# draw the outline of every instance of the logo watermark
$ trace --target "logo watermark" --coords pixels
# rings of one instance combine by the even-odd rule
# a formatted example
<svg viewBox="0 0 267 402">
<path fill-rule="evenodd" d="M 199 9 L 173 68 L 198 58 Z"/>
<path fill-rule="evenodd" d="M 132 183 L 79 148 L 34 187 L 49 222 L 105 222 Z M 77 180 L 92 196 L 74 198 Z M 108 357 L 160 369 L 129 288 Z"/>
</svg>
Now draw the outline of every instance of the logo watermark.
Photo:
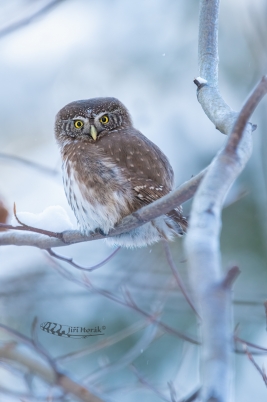
<svg viewBox="0 0 267 402">
<path fill-rule="evenodd" d="M 45 322 L 40 325 L 40 327 L 43 331 L 56 336 L 71 338 L 85 338 L 93 336 L 98 336 L 105 335 L 104 331 L 105 331 L 106 327 L 104 326 L 96 326 L 91 328 L 87 328 L 78 326 L 74 326 L 62 325 L 57 323 L 51 322 Z"/>
</svg>

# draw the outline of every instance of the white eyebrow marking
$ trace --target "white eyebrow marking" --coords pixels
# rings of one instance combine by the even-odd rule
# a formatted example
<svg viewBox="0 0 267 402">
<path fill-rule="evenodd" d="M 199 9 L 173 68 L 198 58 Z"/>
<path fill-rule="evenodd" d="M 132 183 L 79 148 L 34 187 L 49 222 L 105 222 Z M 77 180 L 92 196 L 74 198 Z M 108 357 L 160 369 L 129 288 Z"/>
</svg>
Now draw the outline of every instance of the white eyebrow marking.
<svg viewBox="0 0 267 402">
<path fill-rule="evenodd" d="M 83 116 L 76 115 L 74 118 L 72 118 L 73 121 L 78 120 L 86 121 L 88 119 Z"/>
</svg>

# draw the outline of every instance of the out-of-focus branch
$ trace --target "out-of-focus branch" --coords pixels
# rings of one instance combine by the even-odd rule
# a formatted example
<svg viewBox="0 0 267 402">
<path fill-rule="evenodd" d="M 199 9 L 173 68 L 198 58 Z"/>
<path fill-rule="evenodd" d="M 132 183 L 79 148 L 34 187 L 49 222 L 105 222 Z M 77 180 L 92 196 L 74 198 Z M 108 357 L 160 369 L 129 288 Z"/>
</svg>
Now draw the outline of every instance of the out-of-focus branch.
<svg viewBox="0 0 267 402">
<path fill-rule="evenodd" d="M 59 170 L 50 168 L 35 162 L 30 161 L 26 159 L 13 155 L 6 154 L 0 152 L 0 159 L 2 159 L 13 162 L 17 162 L 18 163 L 26 166 L 42 173 L 45 174 L 52 176 L 56 176 L 60 175 L 60 171 Z"/>
<path fill-rule="evenodd" d="M 102 339 L 92 345 L 85 348 L 81 350 L 75 351 L 58 357 L 54 360 L 60 363 L 76 359 L 82 357 L 86 356 L 104 348 L 109 347 L 119 342 L 141 330 L 150 325 L 150 320 L 142 320 L 138 322 L 106 338 L 107 339 Z"/>
<path fill-rule="evenodd" d="M 170 247 L 167 241 L 164 241 L 164 247 L 167 260 L 170 267 L 177 283 L 181 291 L 187 302 L 198 318 L 200 318 L 193 303 L 193 302 L 188 294 L 186 289 L 180 276 L 172 257 Z"/>
<path fill-rule="evenodd" d="M 260 374 L 265 384 L 266 387 L 267 385 L 267 377 L 265 369 L 261 369 L 259 365 L 257 364 L 252 355 L 248 350 L 248 349 L 246 345 L 242 345 L 244 346 L 244 350 L 247 355 L 249 359 L 252 363 L 256 369 Z"/>
<path fill-rule="evenodd" d="M 247 123 L 253 110 L 267 90 L 267 81 L 265 77 L 252 94 L 239 115 L 230 108 L 223 100 L 217 87 L 218 81 L 218 20 L 219 0 L 201 0 L 200 11 L 199 44 L 199 68 L 201 77 L 194 81 L 198 86 L 198 99 L 203 109 L 209 118 L 222 133 L 231 134 L 224 149 L 217 154 L 197 191 L 193 202 L 189 225 L 188 234 L 185 241 L 189 264 L 191 281 L 198 305 L 198 310 L 202 319 L 202 336 L 203 340 L 202 355 L 202 388 L 201 401 L 226 402 L 230 401 L 232 374 L 231 354 L 233 349 L 232 340 L 231 280 L 236 276 L 236 272 L 230 272 L 225 280 L 221 268 L 219 239 L 221 224 L 221 212 L 224 199 L 229 189 L 244 167 L 251 154 L 252 146 L 252 125 Z"/>
<path fill-rule="evenodd" d="M 25 351 L 20 349 L 18 344 L 12 343 L 8 343 L 0 348 L 0 358 L 13 362 L 17 363 L 30 371 L 46 382 L 48 384 L 58 386 L 62 388 L 64 392 L 69 393 L 76 397 L 80 400 L 86 402 L 103 402 L 103 400 L 96 396 L 91 393 L 89 389 L 81 385 L 77 382 L 73 380 L 68 376 L 58 371 L 55 372 L 53 368 L 47 365 L 39 360 L 34 358 Z"/>
<path fill-rule="evenodd" d="M 131 301 L 133 297 L 128 298 L 128 300 L 124 300 L 120 297 L 104 289 L 95 286 L 84 273 L 83 279 L 78 279 L 71 273 L 65 269 L 56 261 L 51 259 L 51 261 L 54 267 L 60 275 L 67 279 L 92 292 L 103 296 L 121 305 L 129 308 L 139 313 L 146 318 L 156 324 L 164 331 L 177 337 L 194 344 L 197 345 L 199 344 L 198 340 L 197 340 L 183 332 L 177 330 L 164 323 L 156 316 L 151 314 L 137 306 L 136 301 Z"/>
<path fill-rule="evenodd" d="M 131 215 L 124 218 L 121 223 L 106 236 L 99 233 L 93 233 L 89 236 L 84 236 L 77 230 L 67 231 L 60 233 L 55 233 L 27 226 L 18 226 L 14 227 L 10 225 L 0 224 L 0 227 L 8 229 L 15 229 L 9 232 L 0 233 L 0 245 L 7 245 L 30 246 L 38 247 L 42 249 L 64 246 L 76 243 L 101 239 L 123 233 L 140 226 L 149 221 L 168 212 L 179 205 L 188 200 L 194 195 L 200 183 L 209 168 L 205 168 L 200 173 L 184 183 L 177 189 L 156 201 L 140 209 Z"/>
<path fill-rule="evenodd" d="M 0 38 L 2 38 L 13 32 L 18 30 L 28 25 L 38 18 L 42 16 L 64 1 L 65 0 L 52 0 L 46 4 L 41 8 L 28 16 L 6 26 L 0 29 Z"/>
<path fill-rule="evenodd" d="M 102 380 L 104 376 L 112 373 L 113 375 L 117 371 L 125 368 L 129 366 L 135 360 L 140 356 L 140 350 L 145 351 L 151 345 L 154 340 L 158 339 L 158 337 L 162 336 L 162 331 L 159 331 L 157 325 L 151 322 L 151 325 L 146 328 L 145 332 L 142 336 L 140 340 L 131 348 L 119 359 L 114 362 L 109 363 L 103 367 L 99 368 L 89 375 L 83 378 L 83 383 L 95 384 Z"/>
<path fill-rule="evenodd" d="M 170 402 L 170 399 L 165 396 L 164 393 L 155 386 L 142 375 L 133 363 L 129 367 L 133 372 L 141 383 L 142 384 L 146 387 L 152 391 L 161 399 L 166 402 Z"/>
<path fill-rule="evenodd" d="M 229 397 L 232 374 L 231 365 L 231 334 L 232 330 L 231 307 L 231 288 L 230 273 L 224 280 L 220 264 L 219 238 L 221 223 L 221 212 L 223 201 L 229 189 L 244 167 L 251 153 L 251 125 L 247 125 L 242 135 L 242 126 L 238 121 L 244 119 L 245 112 L 247 121 L 255 107 L 255 102 L 260 100 L 263 94 L 267 92 L 267 79 L 264 77 L 243 108 L 232 132 L 234 136 L 240 138 L 235 147 L 227 145 L 232 143 L 232 134 L 231 134 L 224 150 L 220 152 L 214 160 L 194 199 L 186 244 L 193 287 L 199 303 L 202 320 L 203 342 L 203 401 L 208 401 L 211 396 L 216 396 L 215 401 L 228 401 Z M 239 127 L 238 134 L 236 127 Z"/>
<path fill-rule="evenodd" d="M 82 266 L 79 264 L 75 263 L 71 257 L 70 258 L 68 257 L 63 256 L 56 253 L 52 250 L 51 249 L 47 249 L 47 252 L 53 257 L 60 260 L 65 262 L 69 264 L 75 268 L 79 270 L 81 270 L 91 272 L 103 266 L 111 260 L 117 253 L 120 249 L 120 247 L 118 247 L 106 258 L 99 263 L 93 266 L 88 267 Z"/>
</svg>

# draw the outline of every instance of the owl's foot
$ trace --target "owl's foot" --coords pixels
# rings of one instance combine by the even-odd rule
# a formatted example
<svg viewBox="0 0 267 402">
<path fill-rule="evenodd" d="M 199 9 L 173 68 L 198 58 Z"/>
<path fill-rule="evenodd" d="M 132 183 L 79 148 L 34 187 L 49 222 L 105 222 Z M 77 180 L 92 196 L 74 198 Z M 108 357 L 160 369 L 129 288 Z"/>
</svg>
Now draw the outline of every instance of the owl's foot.
<svg viewBox="0 0 267 402">
<path fill-rule="evenodd" d="M 99 234 L 104 237 L 105 237 L 109 234 L 107 233 L 106 233 L 100 228 L 96 228 L 93 233 L 98 234 Z"/>
</svg>

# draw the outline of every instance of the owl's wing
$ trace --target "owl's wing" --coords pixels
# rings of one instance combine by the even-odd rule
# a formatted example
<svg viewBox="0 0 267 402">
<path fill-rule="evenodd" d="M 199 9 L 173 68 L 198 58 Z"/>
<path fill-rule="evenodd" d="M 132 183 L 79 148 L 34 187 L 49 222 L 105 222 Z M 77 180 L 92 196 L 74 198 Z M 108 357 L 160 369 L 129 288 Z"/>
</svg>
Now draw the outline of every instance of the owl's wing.
<svg viewBox="0 0 267 402">
<path fill-rule="evenodd" d="M 154 201 L 169 193 L 169 190 L 165 187 L 156 183 L 151 180 L 145 180 L 141 179 L 135 179 L 131 180 L 132 188 L 134 194 L 135 200 L 135 206 L 138 209 L 144 206 L 149 204 Z M 178 225 L 177 232 L 181 234 L 187 230 L 187 222 L 186 218 L 182 215 L 182 207 L 178 206 L 178 207 L 165 214 L 174 221 Z"/>
<path fill-rule="evenodd" d="M 167 158 L 157 146 L 135 129 L 132 128 L 107 135 L 102 139 L 105 144 L 105 151 L 113 160 L 116 164 L 126 176 L 131 184 L 132 191 L 134 196 L 133 211 L 138 209 L 156 200 L 169 193 L 173 187 L 173 180 L 174 176 L 172 168 Z M 187 224 L 185 219 L 182 215 L 182 208 L 178 207 L 166 214 L 181 227 L 185 231 Z"/>
<path fill-rule="evenodd" d="M 134 177 L 136 178 L 131 178 L 131 181 L 130 181 L 132 189 L 136 203 L 138 203 L 138 207 L 140 208 L 156 200 L 169 193 L 169 189 L 164 186 L 157 183 L 150 179 L 138 178 Z"/>
<path fill-rule="evenodd" d="M 166 191 L 168 192 L 172 189 L 174 176 L 172 168 L 167 158 L 157 146 L 138 131 L 133 128 L 112 133 L 103 137 L 103 144 L 105 144 L 105 151 L 123 171 L 129 178 L 135 178 L 137 177 L 144 180 L 152 180 L 156 186 L 166 186 Z M 159 194 L 162 192 L 159 189 Z"/>
</svg>

